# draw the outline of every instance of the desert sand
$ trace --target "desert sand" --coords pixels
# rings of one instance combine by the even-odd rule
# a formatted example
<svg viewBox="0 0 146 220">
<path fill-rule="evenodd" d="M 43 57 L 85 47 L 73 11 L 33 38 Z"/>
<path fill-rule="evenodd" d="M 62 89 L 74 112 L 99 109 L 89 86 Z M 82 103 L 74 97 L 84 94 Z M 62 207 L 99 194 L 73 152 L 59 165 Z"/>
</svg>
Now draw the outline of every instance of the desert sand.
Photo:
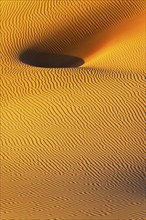
<svg viewBox="0 0 146 220">
<path fill-rule="evenodd" d="M 144 220 L 145 203 L 144 186 L 144 85 L 145 62 L 144 57 L 145 35 L 145 2 L 141 0 L 49 0 L 39 0 L 35 1 L 23 0 L 1 0 L 1 65 L 1 140 L 2 145 L 1 152 L 1 220 L 114 220 Z M 55 54 L 63 57 L 63 64 L 58 64 L 60 58 L 50 58 L 50 54 Z"/>
</svg>

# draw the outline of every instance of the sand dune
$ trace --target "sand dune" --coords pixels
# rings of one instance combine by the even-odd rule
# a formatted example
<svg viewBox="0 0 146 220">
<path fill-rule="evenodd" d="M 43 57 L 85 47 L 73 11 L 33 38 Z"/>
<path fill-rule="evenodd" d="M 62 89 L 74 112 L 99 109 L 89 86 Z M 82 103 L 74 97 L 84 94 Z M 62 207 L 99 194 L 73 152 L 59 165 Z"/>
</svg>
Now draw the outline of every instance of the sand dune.
<svg viewBox="0 0 146 220">
<path fill-rule="evenodd" d="M 144 140 L 144 45 L 145 34 L 144 21 L 144 13 L 145 5 L 143 0 L 128 0 L 124 1 L 116 0 L 77 0 L 23 1 L 2 0 L 1 5 L 2 48 L 1 95 L 1 138 L 2 142 L 1 159 L 1 220 L 56 220 L 144 220 Z M 32 47 L 34 52 L 27 55 L 26 51 L 30 51 Z"/>
</svg>

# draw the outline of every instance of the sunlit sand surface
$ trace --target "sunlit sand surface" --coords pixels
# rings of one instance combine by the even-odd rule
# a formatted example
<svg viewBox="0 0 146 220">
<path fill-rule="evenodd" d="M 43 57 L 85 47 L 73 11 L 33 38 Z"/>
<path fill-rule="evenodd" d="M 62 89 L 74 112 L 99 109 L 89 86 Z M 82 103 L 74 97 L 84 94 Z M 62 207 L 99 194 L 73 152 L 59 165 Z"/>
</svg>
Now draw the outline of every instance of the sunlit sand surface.
<svg viewBox="0 0 146 220">
<path fill-rule="evenodd" d="M 2 0 L 1 4 L 2 52 L 1 62 L 2 66 L 1 73 L 1 138 L 2 142 L 1 155 L 1 220 L 8 220 L 115 220 L 144 220 L 144 139 L 144 70 L 145 63 L 144 58 L 145 24 L 145 2 L 141 0 L 78 0 L 22 1 Z"/>
</svg>

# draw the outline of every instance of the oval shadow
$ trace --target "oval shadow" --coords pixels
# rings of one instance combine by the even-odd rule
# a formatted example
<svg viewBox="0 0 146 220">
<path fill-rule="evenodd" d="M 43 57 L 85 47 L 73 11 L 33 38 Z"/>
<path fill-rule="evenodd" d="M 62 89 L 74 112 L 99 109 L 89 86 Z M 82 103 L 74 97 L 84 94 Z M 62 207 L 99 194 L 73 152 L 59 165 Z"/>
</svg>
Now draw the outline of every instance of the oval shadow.
<svg viewBox="0 0 146 220">
<path fill-rule="evenodd" d="M 84 64 L 84 60 L 78 57 L 72 56 L 71 55 L 55 54 L 39 52 L 31 49 L 30 49 L 22 52 L 19 56 L 20 61 L 26 64 L 27 64 L 38 67 L 47 68 L 67 68 L 78 67 Z"/>
</svg>

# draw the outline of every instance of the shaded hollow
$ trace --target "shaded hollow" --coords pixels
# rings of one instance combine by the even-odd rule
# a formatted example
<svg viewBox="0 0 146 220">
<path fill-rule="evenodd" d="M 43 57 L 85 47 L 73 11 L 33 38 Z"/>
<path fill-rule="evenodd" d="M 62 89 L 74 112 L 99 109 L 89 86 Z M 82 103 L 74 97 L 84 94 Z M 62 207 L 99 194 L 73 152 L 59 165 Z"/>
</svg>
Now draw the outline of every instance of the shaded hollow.
<svg viewBox="0 0 146 220">
<path fill-rule="evenodd" d="M 20 61 L 26 64 L 27 64 L 38 67 L 47 68 L 67 68 L 78 67 L 84 64 L 84 60 L 78 57 L 72 56 L 71 55 L 55 54 L 39 52 L 31 49 L 30 49 L 22 52 L 19 57 Z"/>
</svg>

